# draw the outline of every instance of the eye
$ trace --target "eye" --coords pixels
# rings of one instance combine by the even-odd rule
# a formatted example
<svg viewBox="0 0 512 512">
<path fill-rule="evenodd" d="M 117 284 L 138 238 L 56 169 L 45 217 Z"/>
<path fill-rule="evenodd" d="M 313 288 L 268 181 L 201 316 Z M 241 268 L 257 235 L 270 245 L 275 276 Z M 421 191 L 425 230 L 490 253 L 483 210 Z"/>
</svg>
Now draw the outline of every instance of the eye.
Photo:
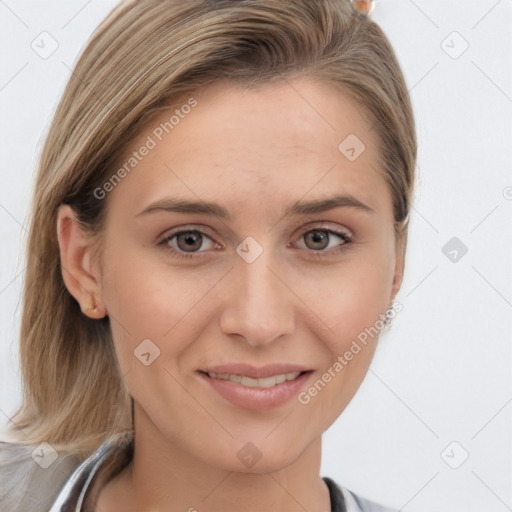
<svg viewBox="0 0 512 512">
<path fill-rule="evenodd" d="M 338 232 L 333 230 L 316 228 L 305 233 L 301 236 L 300 241 L 303 241 L 305 247 L 301 247 L 299 243 L 298 248 L 311 250 L 317 252 L 319 256 L 324 255 L 327 253 L 334 253 L 345 249 L 345 246 L 351 242 L 351 238 L 346 232 Z"/>
<path fill-rule="evenodd" d="M 193 230 L 189 229 L 185 230 L 176 231 L 165 236 L 163 240 L 158 245 L 163 246 L 179 257 L 189 258 L 194 256 L 194 254 L 201 253 L 212 249 L 216 247 L 220 247 L 220 245 L 215 243 L 213 239 L 200 230 Z"/>
<path fill-rule="evenodd" d="M 212 238 L 202 231 L 198 229 L 182 229 L 167 234 L 158 244 L 175 256 L 179 258 L 194 258 L 201 257 L 201 254 L 216 249 L 222 249 L 221 245 L 215 242 Z M 298 248 L 306 250 L 316 256 L 325 256 L 342 251 L 352 240 L 349 234 L 325 228 L 318 228 L 308 231 L 301 236 L 298 243 L 292 244 Z"/>
</svg>

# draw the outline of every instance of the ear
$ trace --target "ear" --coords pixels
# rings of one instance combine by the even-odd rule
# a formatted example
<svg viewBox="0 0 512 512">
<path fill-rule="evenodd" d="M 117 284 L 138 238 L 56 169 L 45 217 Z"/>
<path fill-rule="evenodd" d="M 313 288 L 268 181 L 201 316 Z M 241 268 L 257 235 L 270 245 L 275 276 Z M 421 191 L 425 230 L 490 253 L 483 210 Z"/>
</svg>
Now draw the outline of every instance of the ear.
<svg viewBox="0 0 512 512">
<path fill-rule="evenodd" d="M 395 269 L 393 278 L 391 294 L 390 299 L 390 304 L 392 304 L 397 294 L 401 287 L 403 280 L 405 261 L 405 256 L 407 241 L 407 234 L 400 233 L 396 242 L 395 259 Z"/>
<path fill-rule="evenodd" d="M 101 299 L 101 284 L 99 266 L 94 255 L 95 241 L 91 236 L 86 234 L 80 225 L 72 208 L 64 204 L 59 207 L 57 217 L 57 234 L 59 245 L 62 276 L 66 287 L 71 295 L 79 302 L 82 312 L 88 316 L 96 319 L 103 318 L 107 313 Z"/>
</svg>

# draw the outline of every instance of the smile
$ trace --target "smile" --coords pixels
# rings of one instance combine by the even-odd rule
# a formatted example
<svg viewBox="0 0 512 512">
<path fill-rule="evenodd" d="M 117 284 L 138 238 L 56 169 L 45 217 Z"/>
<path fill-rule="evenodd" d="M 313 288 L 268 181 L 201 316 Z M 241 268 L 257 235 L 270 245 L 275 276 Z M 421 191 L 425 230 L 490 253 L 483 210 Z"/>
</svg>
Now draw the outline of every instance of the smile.
<svg viewBox="0 0 512 512">
<path fill-rule="evenodd" d="M 215 370 L 211 369 L 198 370 L 197 374 L 206 387 L 206 389 L 237 407 L 247 409 L 266 410 L 285 405 L 293 399 L 306 385 L 309 380 L 313 378 L 313 371 L 297 365 L 285 364 L 279 364 L 258 368 L 248 365 L 240 364 L 218 365 Z"/>
<path fill-rule="evenodd" d="M 302 372 L 297 372 L 285 373 L 257 379 L 242 375 L 230 374 L 219 374 L 211 371 L 207 373 L 210 378 L 234 382 L 241 385 L 241 386 L 253 388 L 267 388 L 272 387 L 287 381 L 295 380 Z"/>
</svg>

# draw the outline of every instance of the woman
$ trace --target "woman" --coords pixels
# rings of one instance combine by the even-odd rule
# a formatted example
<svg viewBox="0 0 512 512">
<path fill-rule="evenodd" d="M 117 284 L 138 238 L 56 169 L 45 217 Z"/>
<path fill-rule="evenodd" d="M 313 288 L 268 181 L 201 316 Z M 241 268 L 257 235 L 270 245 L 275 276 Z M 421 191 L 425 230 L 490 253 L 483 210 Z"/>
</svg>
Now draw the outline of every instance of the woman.
<svg viewBox="0 0 512 512">
<path fill-rule="evenodd" d="M 20 344 L 25 400 L 12 421 L 12 441 L 1 443 L 1 510 L 130 512 L 139 511 L 389 511 L 320 475 L 321 436 L 349 404 L 368 370 L 381 330 L 394 315 L 394 301 L 402 280 L 416 158 L 414 119 L 405 82 L 391 46 L 379 27 L 360 11 L 368 2 L 292 0 L 132 0 L 123 2 L 103 21 L 79 60 L 57 110 L 43 150 L 33 199 Z"/>
</svg>

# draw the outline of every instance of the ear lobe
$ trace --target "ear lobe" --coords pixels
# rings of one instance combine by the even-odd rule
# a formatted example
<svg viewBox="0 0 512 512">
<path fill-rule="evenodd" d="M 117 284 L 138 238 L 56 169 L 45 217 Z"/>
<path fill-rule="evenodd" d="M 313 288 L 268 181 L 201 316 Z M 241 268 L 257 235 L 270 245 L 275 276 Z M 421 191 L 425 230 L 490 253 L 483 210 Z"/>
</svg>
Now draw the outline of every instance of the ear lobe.
<svg viewBox="0 0 512 512">
<path fill-rule="evenodd" d="M 390 301 L 392 303 L 401 287 L 403 280 L 405 262 L 406 236 L 403 234 L 399 234 L 400 237 L 396 245 L 396 249 L 395 268 L 392 285 L 392 290 L 391 294 Z"/>
<path fill-rule="evenodd" d="M 66 287 L 71 295 L 78 301 L 83 313 L 94 318 L 103 318 L 106 313 L 104 306 L 100 298 L 101 294 L 100 275 L 93 260 L 94 240 L 84 232 L 79 223 L 72 208 L 68 205 L 61 205 L 58 210 L 57 219 L 57 228 L 62 276 Z"/>
</svg>

